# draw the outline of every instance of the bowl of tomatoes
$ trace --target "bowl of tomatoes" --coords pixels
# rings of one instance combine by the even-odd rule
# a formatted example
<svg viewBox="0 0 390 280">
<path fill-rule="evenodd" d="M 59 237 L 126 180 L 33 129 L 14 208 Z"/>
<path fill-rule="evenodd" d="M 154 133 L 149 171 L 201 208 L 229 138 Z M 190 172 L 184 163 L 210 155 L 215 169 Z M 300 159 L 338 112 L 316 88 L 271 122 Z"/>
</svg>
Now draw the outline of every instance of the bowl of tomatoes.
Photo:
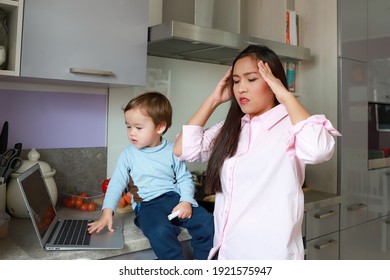
<svg viewBox="0 0 390 280">
<path fill-rule="evenodd" d="M 104 197 L 104 193 L 98 191 L 90 190 L 79 190 L 71 193 L 63 193 L 62 198 L 62 205 L 68 208 L 76 209 L 82 211 L 100 211 L 102 206 Z"/>
</svg>

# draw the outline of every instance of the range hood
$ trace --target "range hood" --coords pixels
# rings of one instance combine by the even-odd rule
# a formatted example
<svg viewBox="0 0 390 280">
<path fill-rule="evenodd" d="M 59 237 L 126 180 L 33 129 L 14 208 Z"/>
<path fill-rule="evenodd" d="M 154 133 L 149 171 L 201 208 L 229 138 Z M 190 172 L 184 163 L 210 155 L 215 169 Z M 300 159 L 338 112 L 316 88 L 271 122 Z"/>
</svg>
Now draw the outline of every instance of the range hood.
<svg viewBox="0 0 390 280">
<path fill-rule="evenodd" d="M 196 61 L 217 64 L 230 65 L 234 59 L 244 48 L 250 44 L 257 44 L 266 46 L 273 50 L 279 56 L 282 61 L 301 61 L 310 59 L 310 49 L 301 47 L 289 45 L 283 43 L 242 35 L 235 33 L 214 29 L 176 21 L 171 21 L 149 27 L 148 34 L 148 55 L 186 60 Z"/>
</svg>

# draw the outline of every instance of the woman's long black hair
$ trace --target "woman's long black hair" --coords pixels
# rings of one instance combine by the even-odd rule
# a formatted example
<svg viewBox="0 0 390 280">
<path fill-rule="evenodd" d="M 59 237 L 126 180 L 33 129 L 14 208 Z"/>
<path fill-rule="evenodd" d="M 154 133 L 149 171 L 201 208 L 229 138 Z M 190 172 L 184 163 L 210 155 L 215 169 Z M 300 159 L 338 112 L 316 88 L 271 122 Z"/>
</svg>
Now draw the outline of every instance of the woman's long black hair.
<svg viewBox="0 0 390 280">
<path fill-rule="evenodd" d="M 237 149 L 241 128 L 241 119 L 244 115 L 240 107 L 233 94 L 233 81 L 232 76 L 236 62 L 240 59 L 245 57 L 252 56 L 254 59 L 261 60 L 269 65 L 273 74 L 276 78 L 280 79 L 284 86 L 287 88 L 287 81 L 284 68 L 279 58 L 272 50 L 267 47 L 258 45 L 250 45 L 237 56 L 233 62 L 231 75 L 229 79 L 230 89 L 232 93 L 231 105 L 224 123 L 218 135 L 214 140 L 212 144 L 212 153 L 207 165 L 206 174 L 206 193 L 211 194 L 222 191 L 220 176 L 220 173 L 225 159 L 229 158 L 235 155 Z M 279 104 L 279 102 L 275 98 L 275 104 Z"/>
</svg>

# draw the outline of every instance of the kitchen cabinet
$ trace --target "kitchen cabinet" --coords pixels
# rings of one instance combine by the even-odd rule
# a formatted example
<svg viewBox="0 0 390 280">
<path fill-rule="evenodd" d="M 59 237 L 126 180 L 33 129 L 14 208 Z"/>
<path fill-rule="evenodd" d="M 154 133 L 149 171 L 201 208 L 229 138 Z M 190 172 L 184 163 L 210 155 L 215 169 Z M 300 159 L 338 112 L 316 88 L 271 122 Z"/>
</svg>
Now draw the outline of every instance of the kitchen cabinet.
<svg viewBox="0 0 390 280">
<path fill-rule="evenodd" d="M 146 80 L 148 8 L 148 1 L 138 0 L 114 0 L 110 1 L 102 0 L 26 0 L 24 4 L 21 68 L 21 77 L 57 80 L 74 81 L 116 85 L 144 85 Z"/>
<path fill-rule="evenodd" d="M 340 259 L 345 260 L 390 260 L 390 215 L 387 215 L 350 228 L 340 232 Z"/>
<path fill-rule="evenodd" d="M 368 113 L 368 102 L 373 102 L 380 98 L 384 103 L 388 103 L 389 71 L 388 61 L 390 56 L 388 45 L 390 34 L 387 27 L 390 23 L 388 14 L 385 12 L 390 4 L 389 0 L 381 1 L 353 0 L 338 0 L 339 38 L 339 103 L 340 125 L 339 129 L 342 133 L 339 166 L 340 183 L 339 190 L 343 198 L 341 211 L 340 254 L 340 259 L 390 259 L 388 250 L 390 198 L 388 193 L 390 168 L 379 166 L 369 159 L 368 148 L 373 149 L 367 141 L 369 135 L 371 140 L 375 135 L 369 134 L 368 128 L 371 117 Z M 384 148 L 390 146 L 385 137 L 380 143 L 380 147 Z"/>
<path fill-rule="evenodd" d="M 306 212 L 305 217 L 305 226 L 306 230 L 305 234 L 306 244 L 306 260 L 330 260 L 339 259 L 339 204 L 309 211 Z"/>
<path fill-rule="evenodd" d="M 24 0 L 17 0 L 13 1 L 9 0 L 0 0 L 0 7 L 6 14 L 6 23 L 8 30 L 8 50 L 6 54 L 6 58 L 7 62 L 5 68 L 0 70 L 0 76 L 19 76 L 20 70 L 20 60 L 21 42 L 22 30 L 23 12 L 23 8 Z"/>
<path fill-rule="evenodd" d="M 339 260 L 339 231 L 323 236 L 317 238 L 306 242 L 306 260 Z"/>
<path fill-rule="evenodd" d="M 361 61 L 367 61 L 367 30 L 368 32 L 367 0 L 339 0 L 337 8 L 338 10 L 338 26 L 339 30 L 338 35 L 338 56 L 341 57 Z M 369 2 L 375 2 L 374 0 Z"/>
<path fill-rule="evenodd" d="M 340 231 L 340 260 L 366 260 L 367 256 L 368 246 L 369 246 L 367 237 L 370 231 L 369 224 L 367 223 L 362 223 L 362 224 L 346 229 Z"/>
<path fill-rule="evenodd" d="M 339 173 L 340 181 L 339 190 L 342 197 L 342 201 L 340 211 L 340 259 L 367 259 L 367 235 L 370 229 L 367 227 L 368 215 L 368 160 L 368 131 L 367 122 L 368 108 L 366 78 L 367 76 L 367 63 L 339 57 L 339 109 L 341 115 L 339 119 L 339 130 L 343 136 L 339 140 L 340 149 L 339 156 L 343 159 L 339 161 Z"/>
<path fill-rule="evenodd" d="M 390 260 L 390 214 L 389 216 L 385 216 L 381 218 L 370 221 L 368 224 L 369 230 L 370 228 L 369 238 L 367 238 L 367 242 L 369 242 L 369 245 L 367 249 L 367 259 L 372 260 Z"/>
<path fill-rule="evenodd" d="M 382 217 L 390 214 L 390 168 L 380 168 L 382 169 L 370 170 L 368 171 L 369 177 L 368 200 L 368 216 L 369 220 Z"/>
<path fill-rule="evenodd" d="M 366 222 L 368 218 L 368 171 L 367 167 L 368 159 L 368 135 L 367 120 L 368 114 L 367 91 L 366 81 L 367 77 L 367 63 L 347 59 L 339 58 L 339 103 L 341 116 L 339 120 L 339 130 L 342 135 L 339 140 L 341 161 L 339 161 L 340 189 L 340 193 L 342 196 L 342 201 L 340 213 L 340 226 L 342 230 Z"/>
<path fill-rule="evenodd" d="M 305 260 L 328 260 L 339 259 L 339 224 L 341 196 L 335 194 L 312 190 L 304 191 L 305 199 L 305 209 L 304 220 L 302 226 L 302 233 L 304 238 L 305 254 Z"/>
</svg>

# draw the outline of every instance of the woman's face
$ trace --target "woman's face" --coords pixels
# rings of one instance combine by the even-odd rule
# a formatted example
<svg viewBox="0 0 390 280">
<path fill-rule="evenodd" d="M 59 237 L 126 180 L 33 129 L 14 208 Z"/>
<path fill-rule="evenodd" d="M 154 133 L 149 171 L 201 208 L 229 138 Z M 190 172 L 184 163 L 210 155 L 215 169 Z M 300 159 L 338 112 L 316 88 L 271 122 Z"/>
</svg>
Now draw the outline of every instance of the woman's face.
<svg viewBox="0 0 390 280">
<path fill-rule="evenodd" d="M 269 110 L 275 106 L 275 98 L 274 94 L 268 85 L 259 73 L 257 64 L 258 60 L 249 56 L 237 60 L 234 66 L 233 73 L 233 89 L 234 95 L 243 113 L 248 114 L 251 118 L 261 114 Z"/>
<path fill-rule="evenodd" d="M 161 144 L 161 135 L 165 128 L 165 125 L 160 125 L 156 126 L 150 117 L 146 115 L 143 111 L 138 108 L 134 108 L 129 110 L 125 112 L 125 121 L 127 128 L 127 134 L 130 141 L 136 148 L 140 149 L 146 147 L 152 147 L 157 146 Z"/>
</svg>

